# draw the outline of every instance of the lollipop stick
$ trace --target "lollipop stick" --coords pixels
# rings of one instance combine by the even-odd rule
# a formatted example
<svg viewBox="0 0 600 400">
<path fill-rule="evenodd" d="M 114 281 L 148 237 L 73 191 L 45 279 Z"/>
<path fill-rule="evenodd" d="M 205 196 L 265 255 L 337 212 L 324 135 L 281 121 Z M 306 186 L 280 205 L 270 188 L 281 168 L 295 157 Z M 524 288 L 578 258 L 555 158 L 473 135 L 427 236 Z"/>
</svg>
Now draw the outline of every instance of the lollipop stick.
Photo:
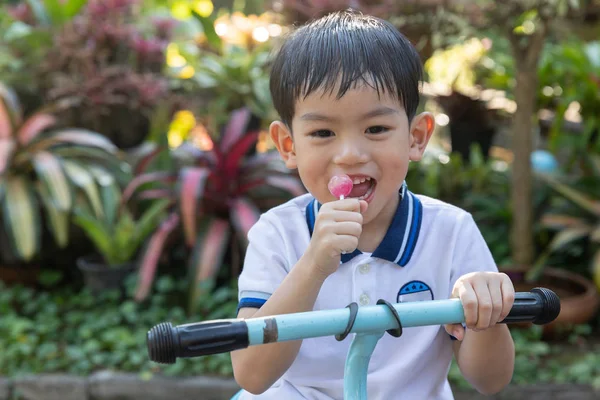
<svg viewBox="0 0 600 400">
<path fill-rule="evenodd" d="M 340 200 L 343 200 L 344 199 L 344 195 L 341 195 L 340 198 Z"/>
</svg>

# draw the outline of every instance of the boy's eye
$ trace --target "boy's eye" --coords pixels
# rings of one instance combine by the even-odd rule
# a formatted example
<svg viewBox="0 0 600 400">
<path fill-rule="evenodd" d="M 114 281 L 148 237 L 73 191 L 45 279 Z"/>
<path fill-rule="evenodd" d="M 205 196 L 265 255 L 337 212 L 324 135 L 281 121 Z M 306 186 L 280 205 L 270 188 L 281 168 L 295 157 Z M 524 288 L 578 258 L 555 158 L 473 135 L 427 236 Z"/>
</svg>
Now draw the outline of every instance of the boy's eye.
<svg viewBox="0 0 600 400">
<path fill-rule="evenodd" d="M 329 130 L 318 130 L 311 133 L 311 136 L 321 138 L 326 138 L 332 136 L 333 136 L 333 132 Z"/>
<path fill-rule="evenodd" d="M 369 127 L 366 131 L 367 133 L 374 134 L 378 134 L 387 132 L 389 129 L 383 126 L 372 126 L 374 127 Z"/>
</svg>

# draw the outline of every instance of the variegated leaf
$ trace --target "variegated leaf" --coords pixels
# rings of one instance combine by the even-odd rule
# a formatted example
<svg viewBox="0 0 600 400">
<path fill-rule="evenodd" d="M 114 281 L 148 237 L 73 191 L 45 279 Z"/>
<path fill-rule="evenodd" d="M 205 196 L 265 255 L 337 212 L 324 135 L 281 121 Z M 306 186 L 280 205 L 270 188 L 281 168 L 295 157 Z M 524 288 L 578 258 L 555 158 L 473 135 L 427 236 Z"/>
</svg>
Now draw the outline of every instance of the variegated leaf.
<svg viewBox="0 0 600 400">
<path fill-rule="evenodd" d="M 85 194 L 96 216 L 99 218 L 105 216 L 102 208 L 102 203 L 98 189 L 91 173 L 77 163 L 67 160 L 63 160 L 62 163 L 66 173 L 73 184 L 82 190 Z"/>
<path fill-rule="evenodd" d="M 153 183 L 167 184 L 176 182 L 178 176 L 169 172 L 151 172 L 136 177 L 128 184 L 123 193 L 122 200 L 124 204 L 128 203 L 128 202 L 134 194 L 141 186 L 146 184 Z"/>
<path fill-rule="evenodd" d="M 13 90 L 0 82 L 0 139 L 7 139 L 13 137 L 13 127 L 21 126 L 22 120 L 22 110 L 17 96 Z"/>
<path fill-rule="evenodd" d="M 32 147 L 32 151 L 36 151 L 59 144 L 72 144 L 97 148 L 102 149 L 110 153 L 117 153 L 118 149 L 111 141 L 104 136 L 94 132 L 83 129 L 64 129 L 53 133 L 31 143 Z"/>
<path fill-rule="evenodd" d="M 248 197 L 239 197 L 233 201 L 230 210 L 230 217 L 231 223 L 242 243 L 242 247 L 246 248 L 248 244 L 248 232 L 253 225 L 257 222 L 260 216 L 260 211 L 254 203 Z"/>
<path fill-rule="evenodd" d="M 16 253 L 22 260 L 29 261 L 38 253 L 41 240 L 41 221 L 39 211 L 39 205 L 34 193 L 34 189 L 28 181 L 19 177 L 11 177 L 6 180 L 6 185 L 3 202 L 3 217 L 6 230 Z"/>
<path fill-rule="evenodd" d="M 67 246 L 69 241 L 69 224 L 70 220 L 69 215 L 69 211 L 58 208 L 51 199 L 51 195 L 45 185 L 39 182 L 36 186 L 46 212 L 47 220 L 49 224 L 50 230 L 56 242 L 61 249 Z"/>
<path fill-rule="evenodd" d="M 190 262 L 189 270 L 191 275 L 191 284 L 188 309 L 190 313 L 194 313 L 196 308 L 198 299 L 201 293 L 200 289 L 203 282 L 215 278 L 221 266 L 225 253 L 229 247 L 230 239 L 230 227 L 228 221 L 212 217 L 205 217 L 199 227 L 198 235 Z"/>
<path fill-rule="evenodd" d="M 547 214 L 542 216 L 540 220 L 541 225 L 547 228 L 554 229 L 561 229 L 578 226 L 584 225 L 588 224 L 585 219 L 574 217 L 567 215 L 563 215 Z"/>
<path fill-rule="evenodd" d="M 0 138 L 0 176 L 4 172 L 8 164 L 8 163 L 12 156 L 12 153 L 15 147 L 15 142 L 11 139 L 4 139 Z"/>
<path fill-rule="evenodd" d="M 248 132 L 237 141 L 226 155 L 223 168 L 227 176 L 231 178 L 239 174 L 244 157 L 253 145 L 255 145 L 258 137 L 258 132 Z"/>
<path fill-rule="evenodd" d="M 104 168 L 92 165 L 89 169 L 99 187 L 106 221 L 112 226 L 116 219 L 121 202 L 121 191 L 114 177 L 106 170 Z"/>
<path fill-rule="evenodd" d="M 58 210 L 67 211 L 71 209 L 72 203 L 72 196 L 71 189 L 60 162 L 59 159 L 49 152 L 43 151 L 36 154 L 33 158 L 33 164 L 37 174 L 41 181 L 44 185 L 50 200 Z"/>
<path fill-rule="evenodd" d="M 229 120 L 225 128 L 219 144 L 219 148 L 223 154 L 227 154 L 234 144 L 238 142 L 245 133 L 252 114 L 248 108 L 244 107 L 233 111 Z"/>
<path fill-rule="evenodd" d="M 172 213 L 168 218 L 163 221 L 158 229 L 150 239 L 148 244 L 143 254 L 143 257 L 140 265 L 138 281 L 135 296 L 136 301 L 143 301 L 148 295 L 152 286 L 154 279 L 158 262 L 166 241 L 169 235 L 179 224 L 180 219 L 178 213 Z"/>
<path fill-rule="evenodd" d="M 549 249 L 552 251 L 556 251 L 569 244 L 576 240 L 580 239 L 587 236 L 591 233 L 593 227 L 587 226 L 580 226 L 572 228 L 568 228 L 556 234 L 549 245 Z"/>
<path fill-rule="evenodd" d="M 17 138 L 21 144 L 21 145 L 25 145 L 29 143 L 34 139 L 42 132 L 48 128 L 55 125 L 57 119 L 52 115 L 44 113 L 38 113 L 40 114 L 35 114 L 28 118 L 25 122 L 19 129 L 17 133 Z"/>
<path fill-rule="evenodd" d="M 188 167 L 181 170 L 180 191 L 179 199 L 180 205 L 181 215 L 186 244 L 192 247 L 196 238 L 196 221 L 198 217 L 197 211 L 201 205 L 201 201 L 204 194 L 204 190 L 210 171 L 205 168 L 200 168 Z"/>
</svg>

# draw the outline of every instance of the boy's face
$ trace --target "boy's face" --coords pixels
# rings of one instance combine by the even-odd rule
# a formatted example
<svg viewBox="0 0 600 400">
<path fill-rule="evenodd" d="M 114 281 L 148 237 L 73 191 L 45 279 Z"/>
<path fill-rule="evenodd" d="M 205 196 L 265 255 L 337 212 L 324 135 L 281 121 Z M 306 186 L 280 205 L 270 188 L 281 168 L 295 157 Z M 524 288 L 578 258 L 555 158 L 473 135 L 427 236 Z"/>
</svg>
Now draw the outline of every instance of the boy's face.
<svg viewBox="0 0 600 400">
<path fill-rule="evenodd" d="M 353 179 L 355 184 L 349 197 L 364 199 L 369 205 L 363 219 L 365 225 L 381 219 L 381 223 L 388 223 L 395 212 L 399 197 L 398 193 L 407 173 L 409 160 L 420 161 L 433 129 L 433 120 L 430 114 L 422 114 L 415 117 L 410 127 L 405 110 L 398 101 L 384 93 L 379 96 L 376 90 L 364 85 L 348 91 L 341 99 L 336 99 L 337 88 L 331 92 L 316 91 L 304 99 L 298 99 L 296 105 L 290 133 L 282 122 L 274 122 L 271 127 L 271 134 L 288 168 L 297 168 L 305 188 L 322 204 L 337 199 L 328 191 L 328 183 L 331 177 L 338 174 L 347 174 Z"/>
</svg>

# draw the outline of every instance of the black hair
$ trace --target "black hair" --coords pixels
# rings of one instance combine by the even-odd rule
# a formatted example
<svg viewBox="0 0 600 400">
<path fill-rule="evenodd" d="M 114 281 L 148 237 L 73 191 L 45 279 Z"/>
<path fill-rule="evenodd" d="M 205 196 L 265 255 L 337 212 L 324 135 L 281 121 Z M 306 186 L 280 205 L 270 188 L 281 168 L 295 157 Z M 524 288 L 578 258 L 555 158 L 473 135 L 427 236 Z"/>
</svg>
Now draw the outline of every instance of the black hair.
<svg viewBox="0 0 600 400">
<path fill-rule="evenodd" d="M 376 89 L 379 95 L 386 91 L 403 105 L 410 122 L 415 115 L 419 102 L 419 83 L 422 79 L 423 69 L 419 54 L 409 40 L 399 32 L 397 28 L 387 21 L 351 10 L 346 10 L 328 14 L 301 27 L 291 33 L 279 51 L 272 65 L 270 80 L 270 90 L 274 105 L 282 121 L 290 128 L 294 113 L 296 101 L 302 96 L 304 98 L 316 90 L 333 90 L 340 83 L 337 98 L 341 98 L 348 90 L 362 84 L 366 84 Z"/>
</svg>

